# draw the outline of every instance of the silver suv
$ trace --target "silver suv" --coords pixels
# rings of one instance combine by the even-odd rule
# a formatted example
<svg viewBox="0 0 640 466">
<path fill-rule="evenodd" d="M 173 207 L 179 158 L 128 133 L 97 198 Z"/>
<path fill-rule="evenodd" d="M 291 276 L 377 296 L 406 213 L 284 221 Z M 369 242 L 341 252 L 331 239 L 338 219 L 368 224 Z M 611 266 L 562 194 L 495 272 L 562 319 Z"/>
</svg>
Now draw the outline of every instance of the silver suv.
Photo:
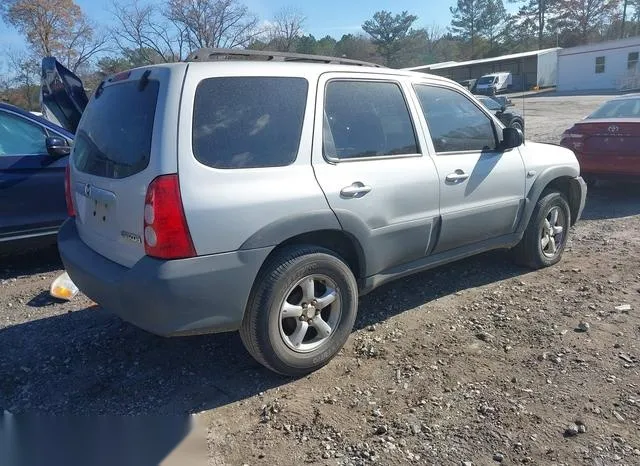
<svg viewBox="0 0 640 466">
<path fill-rule="evenodd" d="M 79 124 L 67 178 L 67 200 L 73 213 L 59 232 L 59 250 L 70 277 L 88 297 L 135 325 L 159 335 L 168 336 L 239 330 L 246 348 L 259 362 L 276 372 L 296 376 L 318 369 L 329 361 L 346 342 L 354 323 L 360 296 L 389 281 L 488 250 L 511 247 L 518 262 L 538 269 L 559 262 L 571 227 L 580 217 L 587 193 L 574 153 L 559 146 L 524 142 L 521 131 L 505 127 L 464 88 L 444 78 L 333 58 L 210 50 L 200 50 L 184 62 L 133 69 L 104 80 L 93 95 Z"/>
</svg>

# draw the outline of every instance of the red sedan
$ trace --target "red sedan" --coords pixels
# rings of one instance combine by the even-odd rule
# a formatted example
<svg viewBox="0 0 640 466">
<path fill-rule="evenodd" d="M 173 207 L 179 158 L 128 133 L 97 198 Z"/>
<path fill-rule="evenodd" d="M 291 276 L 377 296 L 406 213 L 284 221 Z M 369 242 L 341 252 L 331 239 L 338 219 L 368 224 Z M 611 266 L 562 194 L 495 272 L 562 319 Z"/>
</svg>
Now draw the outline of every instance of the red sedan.
<svg viewBox="0 0 640 466">
<path fill-rule="evenodd" d="M 633 179 L 640 180 L 640 94 L 628 94 L 609 100 L 588 116 L 563 133 L 560 144 L 574 151 L 580 163 L 583 177 L 592 182 L 598 179 Z"/>
</svg>

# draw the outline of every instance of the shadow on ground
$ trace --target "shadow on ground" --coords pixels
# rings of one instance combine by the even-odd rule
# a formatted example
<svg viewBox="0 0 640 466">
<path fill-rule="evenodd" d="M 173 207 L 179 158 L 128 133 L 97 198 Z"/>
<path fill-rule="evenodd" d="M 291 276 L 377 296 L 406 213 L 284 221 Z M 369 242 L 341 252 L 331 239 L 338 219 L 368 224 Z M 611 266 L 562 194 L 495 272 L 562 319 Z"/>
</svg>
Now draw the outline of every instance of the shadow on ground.
<svg viewBox="0 0 640 466">
<path fill-rule="evenodd" d="M 45 273 L 63 268 L 62 263 L 56 246 L 49 246 L 49 247 L 28 251 L 23 253 L 17 252 L 7 253 L 0 256 L 0 280 L 14 278 L 25 275 L 29 275 L 41 273 Z"/>
<path fill-rule="evenodd" d="M 587 200 L 582 218 L 585 220 L 594 220 L 620 218 L 640 214 L 640 183 L 634 183 L 612 182 L 601 181 L 594 187 L 589 187 Z"/>
<path fill-rule="evenodd" d="M 0 406 L 12 412 L 26 412 L 33 411 L 124 414 L 131 413 L 178 414 L 198 412 L 247 398 L 267 389 L 289 383 L 291 379 L 279 376 L 263 368 L 248 355 L 236 333 L 176 338 L 161 338 L 135 328 L 97 306 L 24 323 L 0 330 Z M 362 298 L 356 328 L 362 328 L 451 293 L 504 279 L 527 272 L 511 264 L 506 253 L 501 252 L 480 256 L 389 284 Z"/>
</svg>

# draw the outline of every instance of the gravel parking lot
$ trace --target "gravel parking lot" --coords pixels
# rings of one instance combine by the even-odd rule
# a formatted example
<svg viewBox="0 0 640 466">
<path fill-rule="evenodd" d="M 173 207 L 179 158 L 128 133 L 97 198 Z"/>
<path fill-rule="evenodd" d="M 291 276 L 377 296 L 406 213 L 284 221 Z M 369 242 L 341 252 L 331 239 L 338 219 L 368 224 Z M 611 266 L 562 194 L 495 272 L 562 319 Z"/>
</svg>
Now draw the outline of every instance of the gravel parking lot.
<svg viewBox="0 0 640 466">
<path fill-rule="evenodd" d="M 535 273 L 512 265 L 507 252 L 493 252 L 387 285 L 362 299 L 355 331 L 342 352 L 327 367 L 301 380 L 277 377 L 250 359 L 236 334 L 163 339 L 134 328 L 80 296 L 68 303 L 53 302 L 48 296 L 49 283 L 62 271 L 55 249 L 25 256 L 0 259 L 0 407 L 16 413 L 29 412 L 100 414 L 197 414 L 208 426 L 209 464 L 492 464 L 640 464 L 640 190 L 637 186 L 604 185 L 590 191 L 583 220 L 576 227 L 561 264 Z M 558 143 L 561 132 L 606 100 L 609 96 L 545 96 L 527 98 L 524 104 L 527 139 Z"/>
</svg>

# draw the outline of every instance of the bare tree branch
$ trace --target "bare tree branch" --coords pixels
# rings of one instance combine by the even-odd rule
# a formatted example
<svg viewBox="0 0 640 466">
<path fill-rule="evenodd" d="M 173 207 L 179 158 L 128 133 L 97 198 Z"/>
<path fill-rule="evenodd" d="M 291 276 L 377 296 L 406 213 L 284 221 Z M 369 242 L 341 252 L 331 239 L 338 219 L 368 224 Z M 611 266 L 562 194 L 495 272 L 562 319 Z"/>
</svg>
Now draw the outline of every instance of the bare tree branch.
<svg viewBox="0 0 640 466">
<path fill-rule="evenodd" d="M 237 0 L 169 0 L 165 16 L 176 24 L 182 26 L 186 42 L 191 49 L 206 47 L 229 48 L 246 46 L 254 38 L 259 34 L 258 25 L 258 18 L 249 12 L 248 8 Z"/>
</svg>

